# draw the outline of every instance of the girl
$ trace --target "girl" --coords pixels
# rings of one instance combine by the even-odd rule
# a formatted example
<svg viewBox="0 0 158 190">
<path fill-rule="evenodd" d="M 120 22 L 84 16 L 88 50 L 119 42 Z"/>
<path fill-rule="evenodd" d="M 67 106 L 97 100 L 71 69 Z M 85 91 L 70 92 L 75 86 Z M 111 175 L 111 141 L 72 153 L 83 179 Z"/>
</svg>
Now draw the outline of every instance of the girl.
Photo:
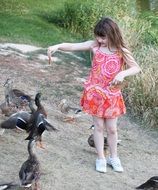
<svg viewBox="0 0 158 190">
<path fill-rule="evenodd" d="M 104 173 L 106 172 L 106 166 L 107 164 L 111 165 L 114 171 L 119 172 L 123 172 L 123 168 L 121 164 L 120 160 L 117 154 L 117 140 L 118 136 L 117 131 L 117 121 L 119 116 L 126 113 L 126 109 L 119 85 L 128 76 L 134 75 L 140 72 L 142 70 L 140 68 L 125 45 L 119 28 L 117 24 L 113 20 L 109 18 L 102 18 L 95 26 L 94 30 L 95 40 L 78 43 L 63 43 L 48 47 L 48 56 L 50 60 L 51 54 L 58 50 L 67 51 L 79 51 L 88 50 L 93 53 L 92 67 L 89 76 L 88 80 L 84 84 L 84 90 L 83 95 L 81 99 L 81 105 L 84 111 L 92 115 L 94 124 L 95 125 L 94 132 L 94 141 L 98 156 L 96 160 L 96 171 Z M 106 161 L 103 148 L 104 146 L 104 128 L 106 128 L 109 147 L 110 155 Z"/>
</svg>

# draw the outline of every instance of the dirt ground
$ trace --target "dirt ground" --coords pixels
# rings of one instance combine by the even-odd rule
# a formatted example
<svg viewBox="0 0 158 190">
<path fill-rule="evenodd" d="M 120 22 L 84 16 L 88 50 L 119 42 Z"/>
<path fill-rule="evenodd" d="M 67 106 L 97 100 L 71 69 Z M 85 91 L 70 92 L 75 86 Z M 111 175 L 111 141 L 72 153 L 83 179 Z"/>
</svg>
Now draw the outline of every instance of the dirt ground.
<svg viewBox="0 0 158 190">
<path fill-rule="evenodd" d="M 0 102 L 4 102 L 4 89 L 3 84 L 7 78 L 11 78 L 14 82 L 14 87 L 24 91 L 34 97 L 37 92 L 42 92 L 42 103 L 45 107 L 48 113 L 48 120 L 60 130 L 57 132 L 44 132 L 43 138 L 45 149 L 34 148 L 40 161 L 42 170 L 42 174 L 40 182 L 42 190 L 131 190 L 153 176 L 158 175 L 158 133 L 147 129 L 143 129 L 138 125 L 130 120 L 127 115 L 120 118 L 118 125 L 119 137 L 121 144 L 118 148 L 119 155 L 121 159 L 124 169 L 124 173 L 116 173 L 108 166 L 107 173 L 102 174 L 95 171 L 95 165 L 96 153 L 94 149 L 88 145 L 87 140 L 92 131 L 88 128 L 92 125 L 92 120 L 90 116 L 86 114 L 82 114 L 72 123 L 64 122 L 65 115 L 61 113 L 58 105 L 63 98 L 67 99 L 70 105 L 80 107 L 79 102 L 82 91 L 82 82 L 88 74 L 88 68 L 83 65 L 84 60 L 74 55 L 59 52 L 55 54 L 54 61 L 49 65 L 46 59 L 46 50 L 41 50 L 24 53 L 9 47 L 1 47 L 0 54 Z M 17 182 L 19 181 L 18 173 L 22 163 L 28 158 L 27 150 L 27 143 L 24 139 L 28 135 L 24 132 L 18 133 L 12 130 L 5 130 L 4 134 L 0 138 L 0 182 L 8 182 L 12 181 Z M 0 121 L 6 119 L 1 115 Z"/>
</svg>

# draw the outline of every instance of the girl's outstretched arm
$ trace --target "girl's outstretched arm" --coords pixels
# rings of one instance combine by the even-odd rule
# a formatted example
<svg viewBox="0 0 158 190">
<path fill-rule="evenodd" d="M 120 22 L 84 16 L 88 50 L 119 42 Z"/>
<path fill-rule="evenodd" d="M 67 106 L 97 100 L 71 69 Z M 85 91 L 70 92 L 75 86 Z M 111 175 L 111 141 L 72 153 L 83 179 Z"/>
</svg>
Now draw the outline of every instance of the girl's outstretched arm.
<svg viewBox="0 0 158 190">
<path fill-rule="evenodd" d="M 87 42 L 75 43 L 64 43 L 58 44 L 48 47 L 48 52 L 47 50 L 48 56 L 48 57 L 52 55 L 51 54 L 58 50 L 67 51 L 83 51 L 90 50 L 93 45 L 95 42 L 93 41 L 85 41 Z"/>
</svg>

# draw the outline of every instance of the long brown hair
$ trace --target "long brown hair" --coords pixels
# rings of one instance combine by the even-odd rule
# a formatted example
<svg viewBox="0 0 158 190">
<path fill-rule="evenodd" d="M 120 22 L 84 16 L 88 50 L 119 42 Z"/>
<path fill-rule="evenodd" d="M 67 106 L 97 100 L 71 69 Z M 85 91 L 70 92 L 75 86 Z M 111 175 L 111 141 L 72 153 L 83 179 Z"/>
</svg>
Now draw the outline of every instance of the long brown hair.
<svg viewBox="0 0 158 190">
<path fill-rule="evenodd" d="M 112 19 L 107 17 L 103 17 L 96 25 L 94 29 L 94 35 L 96 36 L 103 37 L 107 37 L 108 41 L 108 48 L 111 49 L 113 47 L 117 49 L 120 53 L 123 53 L 122 48 L 126 48 L 126 46 L 123 39 L 121 32 L 118 26 Z"/>
</svg>

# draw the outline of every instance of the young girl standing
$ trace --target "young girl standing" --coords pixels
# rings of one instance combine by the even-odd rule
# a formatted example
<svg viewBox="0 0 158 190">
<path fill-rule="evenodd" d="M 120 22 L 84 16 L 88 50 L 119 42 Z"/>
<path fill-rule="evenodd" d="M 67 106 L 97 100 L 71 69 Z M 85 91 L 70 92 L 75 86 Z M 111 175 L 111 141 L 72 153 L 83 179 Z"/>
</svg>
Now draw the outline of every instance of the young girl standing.
<svg viewBox="0 0 158 190">
<path fill-rule="evenodd" d="M 67 51 L 79 51 L 88 50 L 93 53 L 92 67 L 88 79 L 84 84 L 84 90 L 83 95 L 81 99 L 81 105 L 84 111 L 92 115 L 95 128 L 94 129 L 94 141 L 98 156 L 96 160 L 96 171 L 105 173 L 107 164 L 111 165 L 114 171 L 119 172 L 123 172 L 123 168 L 117 153 L 117 140 L 118 136 L 117 131 L 117 121 L 119 116 L 126 113 L 126 109 L 119 85 L 127 77 L 139 73 L 141 70 L 137 63 L 135 61 L 130 52 L 126 47 L 123 40 L 120 30 L 118 26 L 112 19 L 108 18 L 102 18 L 95 26 L 94 30 L 95 40 L 78 43 L 63 43 L 51 46 L 48 49 L 48 56 L 50 60 L 51 54 L 58 50 Z M 109 147 L 110 152 L 110 156 L 106 159 L 104 153 L 104 128 L 106 128 Z"/>
</svg>

